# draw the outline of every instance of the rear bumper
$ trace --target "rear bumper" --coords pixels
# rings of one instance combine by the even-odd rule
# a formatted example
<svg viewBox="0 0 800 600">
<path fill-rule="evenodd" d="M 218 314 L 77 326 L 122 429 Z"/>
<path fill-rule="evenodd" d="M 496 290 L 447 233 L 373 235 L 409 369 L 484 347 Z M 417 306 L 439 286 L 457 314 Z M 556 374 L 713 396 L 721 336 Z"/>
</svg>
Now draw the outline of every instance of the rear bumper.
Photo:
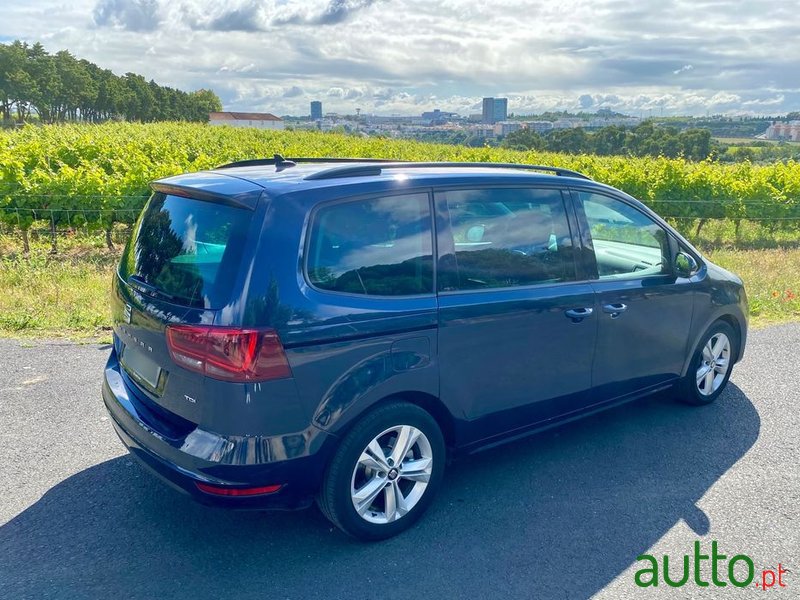
<svg viewBox="0 0 800 600">
<path fill-rule="evenodd" d="M 160 431 L 148 414 L 131 382 L 120 368 L 116 355 L 113 350 L 105 369 L 102 391 L 103 399 L 117 433 L 130 453 L 170 486 L 189 495 L 203 504 L 242 509 L 294 509 L 308 507 L 319 487 L 329 457 L 335 446 L 335 437 L 310 425 L 306 431 L 280 436 L 224 436 L 197 428 L 179 438 L 169 438 Z M 197 488 L 196 482 L 233 488 L 245 488 L 281 484 L 281 489 L 274 493 L 255 496 L 219 496 L 201 491 Z"/>
</svg>

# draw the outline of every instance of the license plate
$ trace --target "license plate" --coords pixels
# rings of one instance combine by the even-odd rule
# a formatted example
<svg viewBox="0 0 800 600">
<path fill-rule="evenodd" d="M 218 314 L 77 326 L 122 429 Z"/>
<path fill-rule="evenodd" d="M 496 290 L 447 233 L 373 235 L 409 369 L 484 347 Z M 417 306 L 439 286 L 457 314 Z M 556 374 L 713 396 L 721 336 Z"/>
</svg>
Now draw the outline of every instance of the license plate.
<svg viewBox="0 0 800 600">
<path fill-rule="evenodd" d="M 140 380 L 148 385 L 154 390 L 158 389 L 158 384 L 161 372 L 161 368 L 152 360 L 134 347 L 125 346 L 122 353 L 121 360 L 123 366 L 134 379 Z"/>
</svg>

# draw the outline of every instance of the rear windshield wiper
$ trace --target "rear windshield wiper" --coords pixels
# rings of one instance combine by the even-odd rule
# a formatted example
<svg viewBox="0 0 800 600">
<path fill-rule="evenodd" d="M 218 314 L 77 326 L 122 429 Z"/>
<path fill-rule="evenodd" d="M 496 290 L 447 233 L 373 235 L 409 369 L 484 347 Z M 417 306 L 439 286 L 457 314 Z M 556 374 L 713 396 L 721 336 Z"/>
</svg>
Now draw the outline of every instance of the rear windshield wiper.
<svg viewBox="0 0 800 600">
<path fill-rule="evenodd" d="M 147 282 L 141 277 L 137 275 L 132 275 L 128 277 L 128 283 L 143 292 L 157 297 L 161 297 L 165 299 L 174 301 L 176 297 L 161 290 L 155 286 Z"/>
</svg>

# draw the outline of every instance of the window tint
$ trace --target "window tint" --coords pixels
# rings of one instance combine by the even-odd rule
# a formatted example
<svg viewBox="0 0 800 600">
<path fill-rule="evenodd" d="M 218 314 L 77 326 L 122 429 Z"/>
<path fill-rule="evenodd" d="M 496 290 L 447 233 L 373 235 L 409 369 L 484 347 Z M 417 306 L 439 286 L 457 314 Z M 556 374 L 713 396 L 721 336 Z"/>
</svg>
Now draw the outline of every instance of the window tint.
<svg viewBox="0 0 800 600">
<path fill-rule="evenodd" d="M 252 213 L 247 210 L 210 202 L 155 193 L 151 198 L 141 216 L 120 264 L 120 275 L 127 282 L 132 275 L 152 287 L 160 295 L 176 303 L 198 307 L 218 307 L 227 303 L 231 284 L 240 260 L 244 238 Z"/>
<path fill-rule="evenodd" d="M 313 218 L 307 263 L 307 274 L 311 283 L 320 289 L 357 294 L 393 296 L 433 293 L 431 218 L 427 194 L 415 194 L 340 203 L 321 208 Z"/>
<path fill-rule="evenodd" d="M 441 290 L 485 289 L 567 281 L 576 278 L 572 243 L 561 192 L 557 190 L 510 188 L 448 191 L 441 194 L 447 202 L 456 257 L 442 257 L 440 264 Z"/>
<path fill-rule="evenodd" d="M 580 192 L 579 196 L 589 225 L 600 279 L 639 277 L 660 274 L 668 272 L 669 256 L 667 236 L 664 230 L 646 215 L 620 200 L 598 194 Z"/>
</svg>

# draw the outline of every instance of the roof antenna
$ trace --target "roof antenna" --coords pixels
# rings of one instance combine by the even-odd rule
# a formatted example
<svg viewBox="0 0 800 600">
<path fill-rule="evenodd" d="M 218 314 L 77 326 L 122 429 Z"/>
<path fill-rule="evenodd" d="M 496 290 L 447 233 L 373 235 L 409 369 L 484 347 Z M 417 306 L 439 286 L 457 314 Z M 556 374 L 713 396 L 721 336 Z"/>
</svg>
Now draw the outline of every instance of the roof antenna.
<svg viewBox="0 0 800 600">
<path fill-rule="evenodd" d="M 287 168 L 296 166 L 296 163 L 290 160 L 286 160 L 281 154 L 274 154 L 274 159 L 276 168 L 276 172 L 280 172 Z"/>
</svg>

